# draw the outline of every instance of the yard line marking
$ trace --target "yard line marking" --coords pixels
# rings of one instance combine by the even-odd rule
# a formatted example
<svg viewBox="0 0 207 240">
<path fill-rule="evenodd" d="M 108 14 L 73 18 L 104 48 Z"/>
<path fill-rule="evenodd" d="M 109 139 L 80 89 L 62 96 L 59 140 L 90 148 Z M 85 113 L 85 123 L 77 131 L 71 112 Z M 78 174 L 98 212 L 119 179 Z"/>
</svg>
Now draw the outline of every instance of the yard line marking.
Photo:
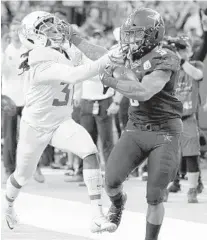
<svg viewBox="0 0 207 240">
<path fill-rule="evenodd" d="M 21 193 L 18 198 L 15 204 L 15 209 L 19 216 L 21 223 L 53 231 L 85 237 L 95 240 L 116 240 L 135 239 L 138 237 L 144 240 L 145 228 L 145 214 L 131 211 L 124 211 L 122 222 L 118 230 L 112 234 L 106 233 L 99 235 L 90 233 L 89 229 L 90 223 L 90 205 L 79 202 L 75 202 L 66 200 L 29 194 L 27 193 Z M 159 240 L 182 240 L 184 239 L 193 240 L 201 238 L 206 235 L 207 224 L 193 222 L 170 218 L 165 218 L 161 231 Z"/>
</svg>

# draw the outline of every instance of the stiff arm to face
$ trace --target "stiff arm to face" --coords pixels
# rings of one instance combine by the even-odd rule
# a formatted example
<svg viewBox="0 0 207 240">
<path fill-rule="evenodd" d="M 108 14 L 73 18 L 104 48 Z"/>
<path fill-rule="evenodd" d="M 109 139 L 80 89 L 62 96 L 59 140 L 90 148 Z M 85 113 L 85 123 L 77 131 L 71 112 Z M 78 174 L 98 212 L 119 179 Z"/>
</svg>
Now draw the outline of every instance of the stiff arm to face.
<svg viewBox="0 0 207 240">
<path fill-rule="evenodd" d="M 44 70 L 40 71 L 39 72 L 37 77 L 41 79 L 41 81 L 49 82 L 52 81 L 60 81 L 71 84 L 75 84 L 91 78 L 97 75 L 103 70 L 106 65 L 106 64 L 110 62 L 108 55 L 104 55 L 104 56 L 99 59 L 99 60 L 80 66 L 73 68 L 75 67 L 68 66 L 64 64 L 58 63 L 51 61 L 47 61 L 49 62 L 45 63 Z"/>
</svg>

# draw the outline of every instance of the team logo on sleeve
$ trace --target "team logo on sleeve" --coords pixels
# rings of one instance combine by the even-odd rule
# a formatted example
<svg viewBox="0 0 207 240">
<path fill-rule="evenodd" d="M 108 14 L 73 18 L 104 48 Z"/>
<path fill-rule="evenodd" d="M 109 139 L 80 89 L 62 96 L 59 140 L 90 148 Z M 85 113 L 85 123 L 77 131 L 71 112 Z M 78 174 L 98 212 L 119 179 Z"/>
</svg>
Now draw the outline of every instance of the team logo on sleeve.
<svg viewBox="0 0 207 240">
<path fill-rule="evenodd" d="M 147 62 L 144 62 L 143 66 L 144 70 L 147 70 L 151 68 L 152 66 L 149 60 L 145 61 Z"/>
</svg>

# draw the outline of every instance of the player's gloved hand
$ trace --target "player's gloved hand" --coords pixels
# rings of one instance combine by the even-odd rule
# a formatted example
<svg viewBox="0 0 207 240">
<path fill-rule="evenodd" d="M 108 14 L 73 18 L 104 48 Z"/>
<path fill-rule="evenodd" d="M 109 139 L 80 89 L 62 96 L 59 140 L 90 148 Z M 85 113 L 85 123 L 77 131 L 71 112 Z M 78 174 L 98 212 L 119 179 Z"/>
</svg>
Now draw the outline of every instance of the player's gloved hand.
<svg viewBox="0 0 207 240">
<path fill-rule="evenodd" d="M 10 116 L 14 116 L 16 113 L 16 105 L 12 99 L 5 95 L 1 95 L 1 110 L 5 111 L 3 112 L 9 115 Z"/>
<path fill-rule="evenodd" d="M 116 86 L 117 81 L 114 77 L 113 79 L 113 73 L 115 67 L 117 67 L 111 64 L 108 64 L 102 72 L 100 73 L 99 74 L 100 79 L 104 87 L 103 93 L 104 95 L 107 91 L 109 87 L 114 87 L 115 84 Z"/>
<path fill-rule="evenodd" d="M 123 46 L 121 47 L 118 43 L 114 48 L 109 51 L 108 55 L 111 62 L 113 64 L 117 66 L 123 66 L 125 63 L 126 58 L 128 50 L 128 46 Z"/>
<path fill-rule="evenodd" d="M 99 76 L 102 83 L 104 84 L 104 82 L 105 82 L 107 78 L 112 77 L 113 77 L 113 71 L 115 66 L 111 64 L 108 64 L 100 74 L 99 72 Z"/>
<path fill-rule="evenodd" d="M 70 43 L 71 41 L 72 36 L 74 33 L 72 25 L 62 20 L 58 25 L 57 27 L 59 32 L 60 31 L 65 37 L 65 39 L 67 39 Z"/>
</svg>

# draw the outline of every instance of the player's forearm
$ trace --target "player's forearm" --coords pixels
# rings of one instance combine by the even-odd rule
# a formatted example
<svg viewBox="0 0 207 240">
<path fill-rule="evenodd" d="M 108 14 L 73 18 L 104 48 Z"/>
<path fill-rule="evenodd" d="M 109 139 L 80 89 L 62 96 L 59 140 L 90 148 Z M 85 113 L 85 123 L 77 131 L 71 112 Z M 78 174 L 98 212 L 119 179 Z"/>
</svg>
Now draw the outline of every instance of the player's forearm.
<svg viewBox="0 0 207 240">
<path fill-rule="evenodd" d="M 126 79 L 121 80 L 121 79 L 118 80 L 114 78 L 110 77 L 108 77 L 107 80 L 104 81 L 104 84 L 114 89 L 128 98 L 135 100 L 141 101 L 145 101 L 149 99 L 149 94 L 147 90 L 143 87 L 141 83 L 134 81 L 135 82 L 130 82 L 126 81 Z"/>
<path fill-rule="evenodd" d="M 95 45 L 80 37 L 81 36 L 74 35 L 72 38 L 72 42 L 79 50 L 85 54 L 85 56 L 92 60 L 96 60 L 98 59 L 108 52 L 106 48 L 96 45 Z"/>
<path fill-rule="evenodd" d="M 188 61 L 185 61 L 183 65 L 182 66 L 185 72 L 194 79 L 197 80 L 199 80 L 203 78 L 203 72 L 199 69 L 190 64 Z"/>
<path fill-rule="evenodd" d="M 50 67 L 46 68 L 39 72 L 39 77 L 37 77 L 43 81 L 61 81 L 70 84 L 76 84 L 89 79 L 93 77 L 98 75 L 105 67 L 110 61 L 108 55 L 106 55 L 101 58 L 88 64 L 83 65 L 76 67 L 69 67 L 66 65 L 57 63 L 53 63 Z"/>
</svg>

